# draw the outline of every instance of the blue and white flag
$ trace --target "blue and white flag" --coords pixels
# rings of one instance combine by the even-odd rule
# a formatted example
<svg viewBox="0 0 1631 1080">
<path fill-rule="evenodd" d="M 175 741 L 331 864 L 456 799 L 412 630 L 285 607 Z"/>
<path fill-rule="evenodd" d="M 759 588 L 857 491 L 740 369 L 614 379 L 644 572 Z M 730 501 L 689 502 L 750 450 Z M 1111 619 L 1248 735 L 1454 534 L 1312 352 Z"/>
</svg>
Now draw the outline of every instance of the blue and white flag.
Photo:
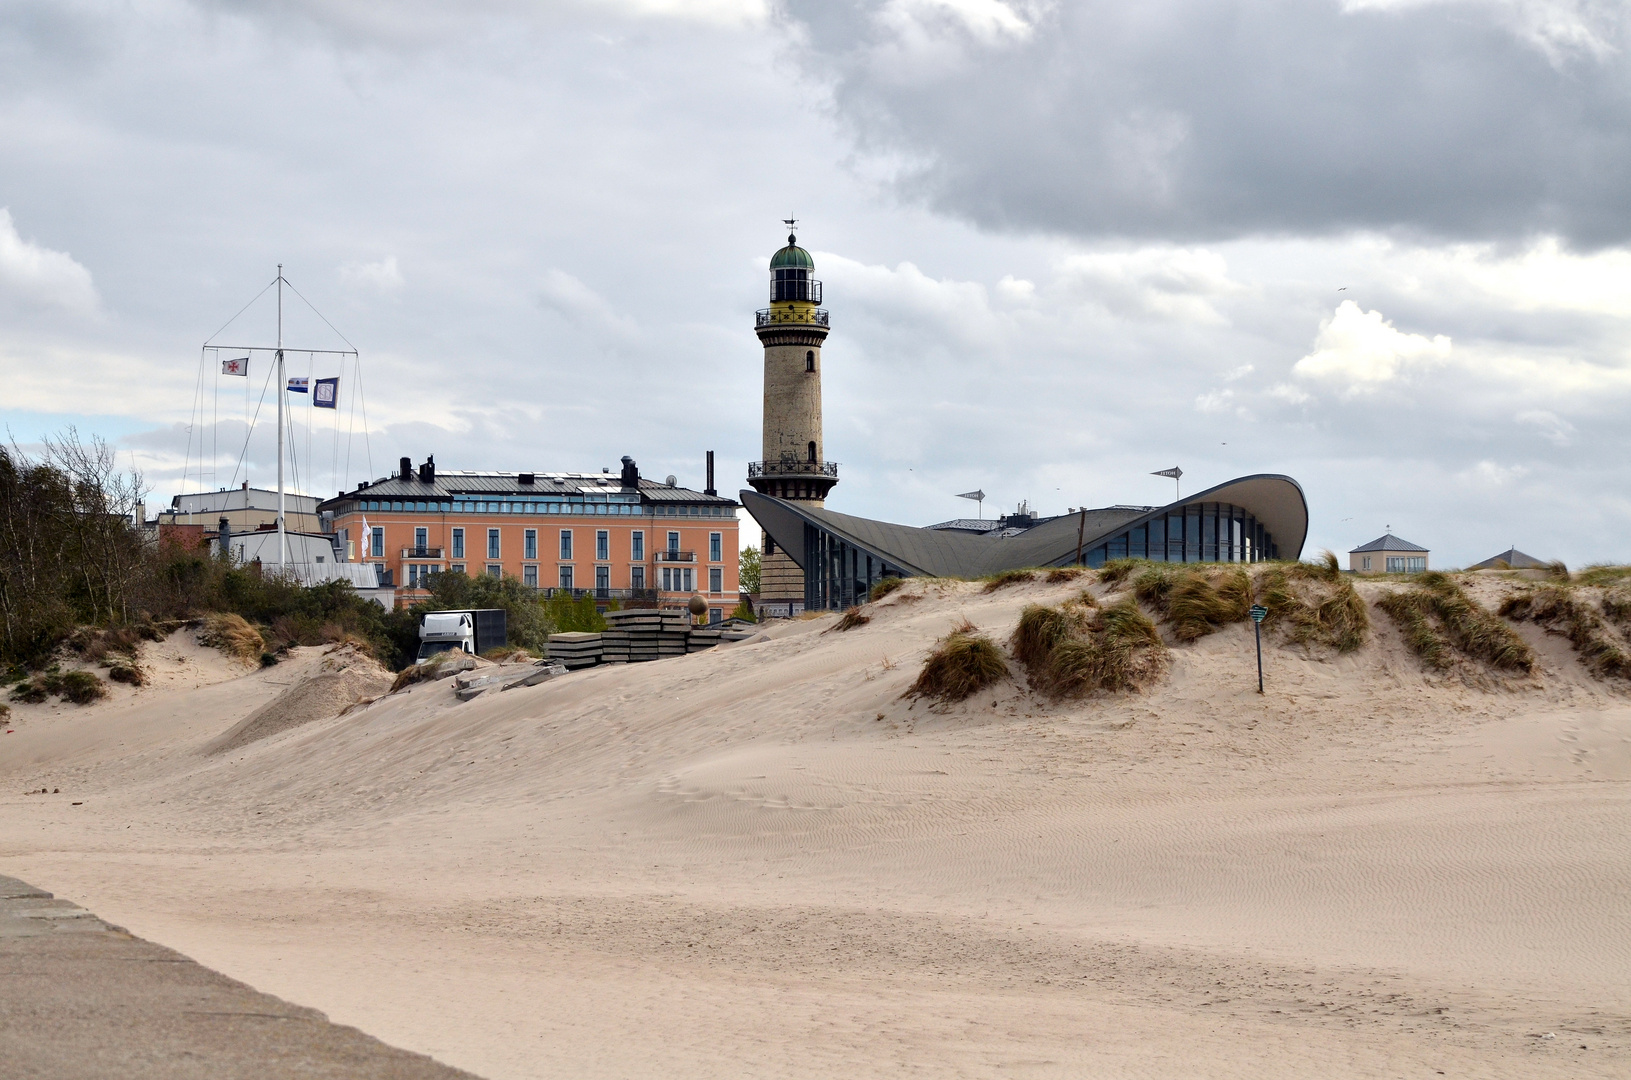
<svg viewBox="0 0 1631 1080">
<path fill-rule="evenodd" d="M 312 406 L 319 408 L 337 409 L 338 377 L 332 378 L 320 378 L 315 380 Z"/>
<path fill-rule="evenodd" d="M 288 382 L 287 391 L 294 393 L 307 393 L 309 381 L 307 377 L 289 377 Z"/>
</svg>

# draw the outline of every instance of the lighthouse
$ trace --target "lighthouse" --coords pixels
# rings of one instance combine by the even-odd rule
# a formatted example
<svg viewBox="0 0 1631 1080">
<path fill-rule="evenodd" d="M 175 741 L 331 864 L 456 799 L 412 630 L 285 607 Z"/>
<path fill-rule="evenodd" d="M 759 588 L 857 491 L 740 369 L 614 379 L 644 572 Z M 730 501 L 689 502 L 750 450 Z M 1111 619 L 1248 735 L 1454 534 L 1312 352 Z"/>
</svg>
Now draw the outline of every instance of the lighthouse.
<svg viewBox="0 0 1631 1080">
<path fill-rule="evenodd" d="M 762 460 L 749 463 L 748 482 L 758 492 L 781 499 L 820 506 L 838 480 L 836 463 L 825 461 L 822 429 L 821 352 L 829 330 L 828 312 L 821 308 L 822 284 L 814 278 L 814 261 L 790 231 L 786 244 L 770 260 L 770 307 L 756 311 L 755 328 L 764 349 L 764 378 Z M 805 598 L 804 575 L 797 561 L 768 541 L 762 558 L 761 599 L 803 604 Z"/>
</svg>

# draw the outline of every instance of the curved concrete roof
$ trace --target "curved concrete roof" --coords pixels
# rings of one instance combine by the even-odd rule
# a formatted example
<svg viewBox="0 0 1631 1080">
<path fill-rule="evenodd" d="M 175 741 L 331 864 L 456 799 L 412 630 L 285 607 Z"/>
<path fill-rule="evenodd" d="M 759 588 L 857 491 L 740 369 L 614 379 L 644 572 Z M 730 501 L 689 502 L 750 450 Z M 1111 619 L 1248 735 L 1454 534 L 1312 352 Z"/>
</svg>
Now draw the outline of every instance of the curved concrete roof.
<svg viewBox="0 0 1631 1080">
<path fill-rule="evenodd" d="M 767 532 L 797 562 L 803 559 L 803 524 L 807 521 L 907 571 L 928 576 L 975 577 L 1023 567 L 1070 564 L 1076 560 L 1080 514 L 1060 516 L 1010 538 L 900 525 L 842 514 L 806 503 L 777 499 L 744 489 L 740 494 L 741 502 Z M 1273 536 L 1282 558 L 1299 559 L 1308 532 L 1308 513 L 1302 489 L 1293 478 L 1276 474 L 1256 474 L 1224 483 L 1152 511 L 1118 508 L 1087 510 L 1080 548 L 1086 552 L 1123 530 L 1198 503 L 1223 502 L 1246 508 Z"/>
</svg>

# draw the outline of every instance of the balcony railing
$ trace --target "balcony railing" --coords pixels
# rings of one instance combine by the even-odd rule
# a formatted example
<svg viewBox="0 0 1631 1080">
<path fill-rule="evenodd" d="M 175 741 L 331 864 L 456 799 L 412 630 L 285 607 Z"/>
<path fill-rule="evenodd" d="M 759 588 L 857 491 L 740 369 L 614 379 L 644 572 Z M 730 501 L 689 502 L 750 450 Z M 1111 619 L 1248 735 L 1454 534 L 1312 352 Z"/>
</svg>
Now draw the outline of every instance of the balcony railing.
<svg viewBox="0 0 1631 1080">
<path fill-rule="evenodd" d="M 749 479 L 768 477 L 816 475 L 836 478 L 838 474 L 838 464 L 834 462 L 806 461 L 794 459 L 787 459 L 779 461 L 760 461 L 748 463 L 748 475 Z"/>
<path fill-rule="evenodd" d="M 696 563 L 696 552 L 666 549 L 656 551 L 655 558 L 656 562 L 677 563 Z"/>
<path fill-rule="evenodd" d="M 829 327 L 829 313 L 824 309 L 809 309 L 784 308 L 780 309 L 761 309 L 756 312 L 756 329 L 774 325 L 814 325 Z"/>
<path fill-rule="evenodd" d="M 536 590 L 538 596 L 543 599 L 549 599 L 559 595 L 577 600 L 587 596 L 597 600 L 616 600 L 622 602 L 648 602 L 654 604 L 661 598 L 659 590 L 651 589 L 574 588 L 544 587 Z"/>
<path fill-rule="evenodd" d="M 790 271 L 778 271 L 778 277 L 771 282 L 770 300 L 774 302 L 798 301 L 818 304 L 822 302 L 822 282 L 808 277 L 793 277 L 783 278 L 779 276 L 784 273 L 792 275 L 808 274 L 807 271 L 794 270 Z"/>
<path fill-rule="evenodd" d="M 401 559 L 442 559 L 444 555 L 444 549 L 439 547 L 405 547 L 401 549 Z"/>
</svg>

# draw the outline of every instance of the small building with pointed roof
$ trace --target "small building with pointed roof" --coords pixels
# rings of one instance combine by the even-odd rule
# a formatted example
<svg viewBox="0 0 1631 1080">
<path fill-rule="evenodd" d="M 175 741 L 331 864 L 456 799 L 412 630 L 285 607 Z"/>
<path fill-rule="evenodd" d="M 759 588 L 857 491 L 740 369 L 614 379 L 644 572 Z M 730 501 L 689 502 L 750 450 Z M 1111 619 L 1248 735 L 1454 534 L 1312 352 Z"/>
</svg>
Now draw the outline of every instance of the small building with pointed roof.
<svg viewBox="0 0 1631 1080">
<path fill-rule="evenodd" d="M 1466 568 L 1469 570 L 1500 569 L 1536 569 L 1545 568 L 1548 564 L 1512 547 L 1505 551 Z"/>
<path fill-rule="evenodd" d="M 1402 539 L 1389 532 L 1379 538 L 1350 550 L 1350 570 L 1362 574 L 1397 573 L 1414 573 L 1425 572 L 1428 568 L 1429 549 Z"/>
</svg>

